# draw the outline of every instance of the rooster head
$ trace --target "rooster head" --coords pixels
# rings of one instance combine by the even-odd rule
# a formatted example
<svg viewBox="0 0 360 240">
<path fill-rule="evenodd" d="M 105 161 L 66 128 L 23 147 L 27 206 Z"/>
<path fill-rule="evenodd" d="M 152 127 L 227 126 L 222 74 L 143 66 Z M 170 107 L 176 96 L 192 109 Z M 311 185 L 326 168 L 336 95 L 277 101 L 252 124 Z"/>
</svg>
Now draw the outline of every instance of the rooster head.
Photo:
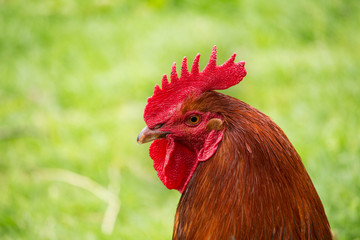
<svg viewBox="0 0 360 240">
<path fill-rule="evenodd" d="M 154 141 L 150 147 L 150 156 L 154 162 L 154 167 L 160 179 L 167 188 L 172 189 L 176 189 L 182 193 L 186 187 L 199 162 L 207 160 L 213 156 L 216 151 L 225 131 L 223 124 L 223 116 L 219 112 L 198 108 L 199 104 L 195 104 L 197 98 L 201 95 L 209 91 L 226 89 L 239 83 L 247 73 L 244 67 L 244 62 L 234 63 L 236 53 L 221 66 L 216 66 L 216 46 L 214 46 L 209 62 L 203 71 L 199 72 L 199 54 L 195 57 L 190 74 L 187 67 L 187 60 L 184 56 L 181 69 L 181 76 L 179 79 L 176 70 L 176 65 L 174 62 L 170 77 L 171 82 L 169 83 L 166 75 L 163 76 L 162 83 L 162 89 L 156 84 L 153 96 L 149 98 L 144 113 L 144 119 L 147 126 L 141 131 L 137 139 L 138 143 L 143 143 Z"/>
</svg>

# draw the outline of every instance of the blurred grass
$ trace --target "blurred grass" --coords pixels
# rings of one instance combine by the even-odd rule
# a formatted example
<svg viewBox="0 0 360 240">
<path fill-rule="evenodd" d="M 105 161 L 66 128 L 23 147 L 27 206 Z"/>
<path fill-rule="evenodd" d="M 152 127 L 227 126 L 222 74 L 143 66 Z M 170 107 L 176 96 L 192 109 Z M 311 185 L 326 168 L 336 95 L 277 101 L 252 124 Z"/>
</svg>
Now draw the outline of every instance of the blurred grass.
<svg viewBox="0 0 360 240">
<path fill-rule="evenodd" d="M 148 146 L 138 146 L 134 140 L 143 126 L 142 113 L 147 98 L 152 94 L 153 86 L 160 81 L 163 73 L 169 73 L 172 62 L 180 62 L 184 54 L 191 60 L 199 51 L 202 55 L 200 65 L 205 66 L 213 45 L 217 44 L 219 64 L 225 61 L 233 52 L 237 52 L 238 60 L 246 60 L 248 75 L 240 85 L 224 91 L 254 106 L 273 118 L 289 137 L 302 157 L 323 202 L 333 230 L 338 239 L 360 239 L 360 110 L 359 64 L 360 60 L 360 4 L 357 0 L 279 1 L 250 0 L 214 1 L 166 0 L 132 1 L 119 0 L 75 1 L 58 0 L 29 2 L 0 0 L 0 181 L 0 239 L 169 239 L 172 231 L 173 218 L 179 196 L 177 192 L 167 190 L 158 180 L 147 151 Z M 48 169 L 50 176 L 57 168 L 79 174 L 94 181 L 118 196 L 121 206 L 112 235 L 103 234 L 101 227 L 107 204 L 89 191 L 61 181 L 45 179 L 38 176 Z"/>
</svg>

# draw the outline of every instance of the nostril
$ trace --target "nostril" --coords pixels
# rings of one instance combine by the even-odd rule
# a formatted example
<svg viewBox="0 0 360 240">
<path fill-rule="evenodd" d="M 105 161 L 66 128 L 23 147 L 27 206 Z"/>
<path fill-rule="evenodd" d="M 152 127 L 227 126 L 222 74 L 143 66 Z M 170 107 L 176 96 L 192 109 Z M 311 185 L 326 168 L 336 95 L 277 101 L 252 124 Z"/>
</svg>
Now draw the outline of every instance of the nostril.
<svg viewBox="0 0 360 240">
<path fill-rule="evenodd" d="M 161 124 L 154 125 L 156 126 L 152 129 L 155 129 L 153 130 L 161 128 L 164 124 L 165 123 L 161 123 Z"/>
</svg>

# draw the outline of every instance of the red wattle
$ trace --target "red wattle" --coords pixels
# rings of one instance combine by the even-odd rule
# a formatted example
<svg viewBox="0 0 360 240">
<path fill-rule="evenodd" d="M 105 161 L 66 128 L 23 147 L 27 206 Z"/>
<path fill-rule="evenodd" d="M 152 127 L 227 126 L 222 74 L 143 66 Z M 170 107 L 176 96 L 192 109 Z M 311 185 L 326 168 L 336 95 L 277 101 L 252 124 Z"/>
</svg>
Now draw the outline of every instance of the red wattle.
<svg viewBox="0 0 360 240">
<path fill-rule="evenodd" d="M 187 184 L 196 168 L 198 164 L 196 153 L 192 151 L 187 147 L 172 138 L 167 139 L 163 139 L 155 140 L 151 145 L 149 150 L 150 156 L 153 160 L 153 164 L 158 176 L 165 186 L 169 189 L 175 189 L 182 193 L 185 189 Z"/>
<path fill-rule="evenodd" d="M 153 160 L 153 165 L 159 178 L 168 189 L 175 189 L 182 193 L 183 193 L 197 166 L 200 161 L 206 161 L 214 155 L 217 149 L 219 143 L 222 139 L 224 130 L 218 131 L 213 129 L 207 136 L 201 149 L 196 151 L 186 146 L 180 141 L 170 137 L 166 139 L 159 139 L 154 141 L 151 145 L 149 150 L 150 156 Z"/>
</svg>

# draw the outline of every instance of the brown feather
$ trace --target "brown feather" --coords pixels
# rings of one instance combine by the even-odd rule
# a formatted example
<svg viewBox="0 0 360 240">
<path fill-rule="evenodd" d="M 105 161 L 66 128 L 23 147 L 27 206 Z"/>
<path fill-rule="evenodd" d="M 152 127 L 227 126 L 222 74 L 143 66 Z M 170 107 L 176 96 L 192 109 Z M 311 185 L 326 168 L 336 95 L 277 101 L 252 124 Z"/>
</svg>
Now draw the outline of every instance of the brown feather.
<svg viewBox="0 0 360 240">
<path fill-rule="evenodd" d="M 301 161 L 300 157 L 282 130 L 268 117 L 256 109 L 241 101 L 223 94 L 210 91 L 195 99 L 191 97 L 183 104 L 183 111 L 196 110 L 204 112 L 215 112 L 221 114 L 224 119 L 223 126 L 225 130 L 224 136 L 214 156 L 208 160 L 199 164 L 181 198 L 176 212 L 173 239 L 332 239 L 328 221 L 319 197 Z M 212 123 L 216 128 L 218 123 Z"/>
</svg>

